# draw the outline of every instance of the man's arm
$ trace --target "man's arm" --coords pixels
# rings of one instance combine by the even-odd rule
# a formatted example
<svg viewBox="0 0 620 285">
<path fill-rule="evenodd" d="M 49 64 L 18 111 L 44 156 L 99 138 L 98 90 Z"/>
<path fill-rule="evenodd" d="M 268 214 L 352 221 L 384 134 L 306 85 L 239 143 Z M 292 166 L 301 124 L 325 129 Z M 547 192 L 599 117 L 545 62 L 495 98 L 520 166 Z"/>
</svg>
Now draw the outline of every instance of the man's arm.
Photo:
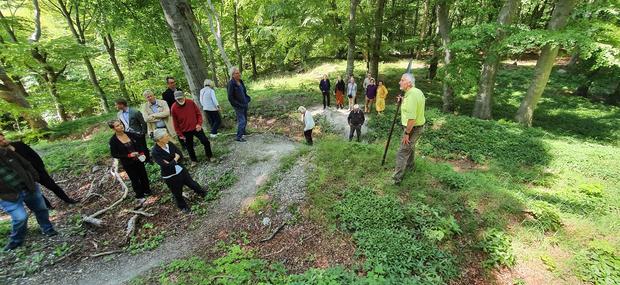
<svg viewBox="0 0 620 285">
<path fill-rule="evenodd" d="M 170 116 L 170 109 L 167 103 L 164 100 L 164 104 L 158 104 L 162 109 L 162 111 L 161 112 L 153 113 L 152 115 L 154 118 L 161 119 L 165 118 L 169 116 Z M 156 119 L 155 121 L 157 121 Z"/>
</svg>

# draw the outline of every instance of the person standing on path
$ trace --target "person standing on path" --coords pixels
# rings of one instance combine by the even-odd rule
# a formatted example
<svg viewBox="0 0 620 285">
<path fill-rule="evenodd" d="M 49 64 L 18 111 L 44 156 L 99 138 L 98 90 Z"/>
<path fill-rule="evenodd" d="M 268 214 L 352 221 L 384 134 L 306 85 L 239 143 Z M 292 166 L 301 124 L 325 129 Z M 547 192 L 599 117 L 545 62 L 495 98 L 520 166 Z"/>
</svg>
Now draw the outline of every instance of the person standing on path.
<svg viewBox="0 0 620 285">
<path fill-rule="evenodd" d="M 313 145 L 312 132 L 315 125 L 312 115 L 310 111 L 306 110 L 306 108 L 302 106 L 300 106 L 297 111 L 301 113 L 301 118 L 304 123 L 304 136 L 308 145 Z"/>
<path fill-rule="evenodd" d="M 174 95 L 176 101 L 172 108 L 171 112 L 173 119 L 175 130 L 180 140 L 185 142 L 188 153 L 193 164 L 197 163 L 197 159 L 194 148 L 194 137 L 198 138 L 204 148 L 207 161 L 212 161 L 212 152 L 210 142 L 203 131 L 202 126 L 203 120 L 201 112 L 197 105 L 191 99 L 186 99 L 184 93 L 181 91 L 176 91 Z"/>
<path fill-rule="evenodd" d="M 370 82 L 372 78 L 370 73 L 367 73 L 367 75 L 363 82 L 363 89 L 365 94 L 368 86 L 368 84 L 369 86 L 371 82 Z"/>
<path fill-rule="evenodd" d="M 247 119 L 247 115 L 249 104 L 251 100 L 250 96 L 247 94 L 247 90 L 241 77 L 240 70 L 236 67 L 231 67 L 230 72 L 231 79 L 227 86 L 227 91 L 228 99 L 232 107 L 234 108 L 238 125 L 237 128 L 236 141 L 241 142 L 246 142 L 245 138 L 243 137 L 246 133 Z"/>
<path fill-rule="evenodd" d="M 138 136 L 130 132 L 126 132 L 122 123 L 118 120 L 113 120 L 108 122 L 108 126 L 115 131 L 109 141 L 110 152 L 112 157 L 118 159 L 130 180 L 137 201 L 139 205 L 143 204 L 145 200 L 145 196 L 151 194 L 150 184 L 145 166 L 147 147 L 143 144 Z M 162 130 L 167 132 L 164 128 Z"/>
<path fill-rule="evenodd" d="M 211 127 L 210 137 L 213 138 L 217 137 L 219 127 L 221 124 L 221 108 L 217 100 L 214 89 L 214 85 L 213 81 L 209 79 L 205 79 L 204 84 L 204 88 L 200 90 L 200 102 L 206 114 L 209 123 Z"/>
<path fill-rule="evenodd" d="M 330 105 L 330 94 L 331 86 L 327 74 L 324 74 L 321 81 L 319 85 L 321 93 L 322 93 L 324 109 L 331 106 Z"/>
<path fill-rule="evenodd" d="M 59 198 L 68 204 L 74 204 L 79 202 L 69 197 L 66 193 L 55 181 L 49 174 L 45 168 L 42 158 L 29 146 L 21 141 L 9 142 L 5 137 L 3 133 L 0 133 L 0 147 L 5 147 L 10 149 L 15 152 L 23 158 L 29 161 L 38 174 L 39 179 L 38 182 L 54 193 Z M 43 196 L 46 206 L 51 209 L 52 207 L 51 203 Z"/>
<path fill-rule="evenodd" d="M 182 89 L 178 88 L 177 89 L 175 77 L 169 76 L 166 79 L 167 88 L 162 94 L 162 99 L 167 102 L 169 109 L 171 109 L 173 104 L 175 103 L 174 94 L 174 92 L 179 91 L 183 91 Z"/>
<path fill-rule="evenodd" d="M 384 84 L 384 80 L 379 80 L 378 82 L 377 95 L 375 107 L 379 115 L 383 115 L 383 111 L 385 110 L 385 101 L 387 97 L 388 93 L 388 91 Z"/>
<path fill-rule="evenodd" d="M 13 250 L 23 244 L 27 232 L 28 214 L 25 209 L 24 204 L 33 212 L 44 235 L 50 237 L 58 234 L 49 219 L 49 211 L 46 206 L 40 191 L 40 187 L 36 180 L 38 180 L 38 173 L 28 161 L 7 146 L 2 146 L 0 149 L 0 208 L 10 215 L 12 227 L 8 244 L 4 248 L 5 251 Z"/>
<path fill-rule="evenodd" d="M 352 139 L 355 133 L 357 133 L 357 141 L 360 142 L 361 130 L 361 128 L 365 121 L 365 116 L 363 112 L 359 109 L 359 104 L 354 104 L 353 109 L 349 114 L 347 120 L 350 127 L 349 141 L 352 141 Z"/>
<path fill-rule="evenodd" d="M 136 135 L 142 145 L 146 146 L 146 134 L 148 130 L 147 125 L 141 112 L 134 108 L 128 107 L 128 102 L 124 99 L 116 99 L 116 107 L 118 111 L 117 118 L 122 122 L 124 126 L 125 132 L 132 133 Z M 147 152 L 146 161 L 150 163 L 150 156 Z"/>
<path fill-rule="evenodd" d="M 342 76 L 338 76 L 338 80 L 336 84 L 335 89 L 336 105 L 337 109 L 342 109 L 344 106 L 344 95 L 346 87 L 346 85 L 343 79 L 342 80 Z"/>
<path fill-rule="evenodd" d="M 147 126 L 147 132 L 148 136 L 152 138 L 153 132 L 157 129 L 163 129 L 167 130 L 170 136 L 176 135 L 174 128 L 174 124 L 170 111 L 169 107 L 166 101 L 156 99 L 154 94 L 152 90 L 147 90 L 142 93 L 148 102 L 143 103 L 141 108 L 143 116 Z"/>
<path fill-rule="evenodd" d="M 159 129 L 154 132 L 154 139 L 156 142 L 152 149 L 152 154 L 153 160 L 161 167 L 161 175 L 164 181 L 172 193 L 178 208 L 185 213 L 189 213 L 190 209 L 183 196 L 183 187 L 186 186 L 193 190 L 201 197 L 205 197 L 208 190 L 208 186 L 204 188 L 195 181 L 193 179 L 186 168 L 182 164 L 183 156 L 179 149 L 174 144 L 170 142 L 170 138 L 165 130 Z"/>
<path fill-rule="evenodd" d="M 377 85 L 375 85 L 375 80 L 376 79 L 372 78 L 370 79 L 370 83 L 366 88 L 365 104 L 365 108 L 364 113 L 368 113 L 370 112 L 372 108 L 372 104 L 374 103 L 377 93 Z"/>
<path fill-rule="evenodd" d="M 351 76 L 347 85 L 347 94 L 349 105 L 349 111 L 351 111 L 353 107 L 354 104 L 355 106 L 355 100 L 357 89 L 357 85 L 353 76 Z"/>
<path fill-rule="evenodd" d="M 415 87 L 415 80 L 412 74 L 406 73 L 402 75 L 399 83 L 400 89 L 405 93 L 404 97 L 399 96 L 397 100 L 402 101 L 401 106 L 401 124 L 404 130 L 403 136 L 401 140 L 400 148 L 396 155 L 396 165 L 393 178 L 395 186 L 400 184 L 407 169 L 411 169 L 415 170 L 415 146 L 423 131 L 425 120 L 425 98 L 423 92 Z"/>
</svg>

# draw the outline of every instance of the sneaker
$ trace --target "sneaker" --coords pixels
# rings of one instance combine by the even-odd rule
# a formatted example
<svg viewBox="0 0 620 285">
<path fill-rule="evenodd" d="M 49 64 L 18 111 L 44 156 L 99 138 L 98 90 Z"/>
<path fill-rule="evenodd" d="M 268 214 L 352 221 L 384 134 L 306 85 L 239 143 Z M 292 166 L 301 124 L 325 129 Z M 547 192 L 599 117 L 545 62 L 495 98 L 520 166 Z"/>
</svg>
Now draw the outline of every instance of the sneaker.
<svg viewBox="0 0 620 285">
<path fill-rule="evenodd" d="M 235 139 L 235 141 L 240 142 L 247 142 L 247 140 L 243 138 L 239 138 L 241 139 Z"/>
<path fill-rule="evenodd" d="M 59 234 L 55 229 L 51 229 L 51 230 L 43 234 L 46 236 L 49 237 L 57 236 Z"/>
<path fill-rule="evenodd" d="M 21 246 L 21 244 L 10 242 L 4 247 L 5 248 L 2 250 L 6 251 L 10 251 L 15 249 L 20 246 Z"/>
<path fill-rule="evenodd" d="M 210 136 L 209 134 L 210 138 L 217 138 L 218 135 L 216 134 L 210 134 Z"/>
<path fill-rule="evenodd" d="M 188 214 L 192 213 L 191 212 L 191 209 L 187 207 L 182 208 L 180 209 L 183 213 Z"/>
<path fill-rule="evenodd" d="M 183 192 L 182 195 L 185 199 L 189 199 L 190 197 L 189 193 L 185 192 Z"/>
</svg>

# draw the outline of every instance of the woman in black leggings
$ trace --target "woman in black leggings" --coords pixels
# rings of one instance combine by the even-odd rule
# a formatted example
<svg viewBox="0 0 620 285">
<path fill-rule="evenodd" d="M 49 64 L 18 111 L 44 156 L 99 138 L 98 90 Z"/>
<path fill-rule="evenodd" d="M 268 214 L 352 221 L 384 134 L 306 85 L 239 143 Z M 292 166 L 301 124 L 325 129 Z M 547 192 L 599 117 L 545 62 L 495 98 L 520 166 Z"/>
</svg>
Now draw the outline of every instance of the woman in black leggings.
<svg viewBox="0 0 620 285">
<path fill-rule="evenodd" d="M 145 196 L 151 194 L 148 177 L 145 167 L 146 153 L 146 146 L 141 143 L 142 140 L 136 135 L 132 133 L 126 133 L 124 130 L 124 126 L 120 120 L 113 120 L 108 122 L 109 127 L 115 131 L 114 135 L 109 139 L 109 144 L 112 157 L 119 159 L 120 163 L 130 179 L 139 204 L 145 202 Z"/>
</svg>

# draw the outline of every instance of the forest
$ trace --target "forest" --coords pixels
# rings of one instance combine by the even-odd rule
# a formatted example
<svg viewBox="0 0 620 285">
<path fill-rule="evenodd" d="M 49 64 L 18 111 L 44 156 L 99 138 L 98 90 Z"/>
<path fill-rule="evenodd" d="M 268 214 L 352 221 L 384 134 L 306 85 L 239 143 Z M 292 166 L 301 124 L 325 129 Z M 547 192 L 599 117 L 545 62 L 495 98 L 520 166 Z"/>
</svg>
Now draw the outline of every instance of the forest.
<svg viewBox="0 0 620 285">
<path fill-rule="evenodd" d="M 25 242 L 16 249 L 0 253 L 0 284 L 301 284 L 620 284 L 620 5 L 616 0 L 135 0 L 0 0 L 0 134 L 11 142 L 23 142 L 37 152 L 50 175 L 74 201 L 70 203 L 39 180 L 57 235 L 40 234 L 32 207 Z M 172 141 L 180 140 L 188 175 L 210 190 L 204 195 L 187 191 L 181 195 L 190 202 L 182 208 L 160 165 L 149 160 L 161 138 L 143 134 L 148 162 L 142 165 L 152 193 L 132 199 L 138 185 L 123 158 L 115 156 L 112 140 L 118 135 L 110 119 L 126 125 L 122 105 L 141 111 L 147 121 L 149 91 L 158 99 L 176 90 L 203 111 L 202 90 L 208 85 L 219 105 L 220 131 L 217 136 L 209 112 L 202 112 L 196 130 L 210 132 L 204 154 L 200 143 L 195 154 L 188 152 L 184 132 L 168 132 Z M 403 134 L 395 124 L 404 112 L 395 98 L 406 93 L 401 76 L 406 73 L 413 76 L 412 86 L 420 90 L 426 100 L 423 131 L 413 149 L 415 165 L 398 185 L 391 182 Z M 350 141 L 350 110 L 335 108 L 338 77 L 357 82 L 357 103 L 363 109 L 367 75 L 386 86 L 385 112 L 378 113 L 372 105 L 361 128 L 361 141 Z M 246 103 L 247 130 L 239 134 L 240 109 L 230 99 L 239 81 L 234 71 L 239 71 L 243 93 L 252 99 Z M 4 204 L 0 203 L 0 247 L 10 246 L 14 224 Z M 308 115 L 312 118 L 314 144 L 303 144 Z M 178 100 L 168 108 L 178 130 L 176 113 L 183 104 Z M 331 98 L 331 107 L 324 107 L 322 92 Z M 324 93 L 323 76 L 332 82 Z M 12 181 L 0 180 L 0 192 Z"/>
</svg>

